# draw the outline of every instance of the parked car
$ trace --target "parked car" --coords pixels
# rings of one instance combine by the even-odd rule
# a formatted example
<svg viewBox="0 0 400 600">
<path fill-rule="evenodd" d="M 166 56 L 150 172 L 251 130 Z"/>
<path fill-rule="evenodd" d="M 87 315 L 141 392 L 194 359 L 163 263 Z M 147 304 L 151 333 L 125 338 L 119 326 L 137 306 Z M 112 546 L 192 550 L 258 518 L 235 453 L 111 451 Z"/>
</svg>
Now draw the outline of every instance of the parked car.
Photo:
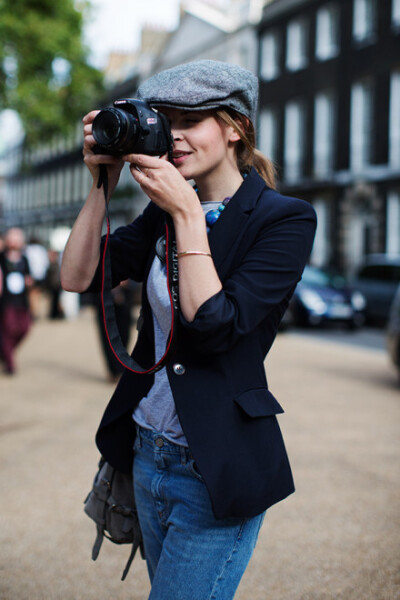
<svg viewBox="0 0 400 600">
<path fill-rule="evenodd" d="M 293 324 L 299 326 L 317 326 L 332 323 L 343 325 L 350 329 L 362 326 L 365 320 L 364 311 L 366 303 L 362 294 L 357 290 L 350 287 L 343 276 L 312 266 L 306 266 L 301 280 L 297 286 L 283 320 L 283 328 Z"/>
<path fill-rule="evenodd" d="M 392 303 L 398 286 L 400 282 L 400 255 L 371 254 L 365 260 L 356 273 L 352 283 L 364 296 L 366 300 L 366 306 L 365 313 L 367 322 L 379 325 L 386 325 L 389 317 L 390 309 Z"/>
<path fill-rule="evenodd" d="M 399 285 L 392 304 L 390 312 L 387 330 L 387 346 L 390 358 L 398 371 L 399 383 L 400 385 L 400 285 Z"/>
</svg>

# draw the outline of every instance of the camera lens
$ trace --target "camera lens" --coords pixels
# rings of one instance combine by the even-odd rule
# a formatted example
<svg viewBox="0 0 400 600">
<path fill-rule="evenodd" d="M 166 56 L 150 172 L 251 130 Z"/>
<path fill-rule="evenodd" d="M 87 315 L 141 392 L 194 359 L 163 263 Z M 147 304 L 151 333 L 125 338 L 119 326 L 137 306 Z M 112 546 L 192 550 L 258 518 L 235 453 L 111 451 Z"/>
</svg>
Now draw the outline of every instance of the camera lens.
<svg viewBox="0 0 400 600">
<path fill-rule="evenodd" d="M 120 126 L 117 118 L 109 114 L 105 114 L 98 125 L 98 136 L 100 139 L 101 143 L 106 144 L 110 143 L 115 140 L 118 135 L 120 131 Z"/>
<path fill-rule="evenodd" d="M 105 109 L 97 115 L 93 123 L 93 135 L 97 143 L 104 145 L 114 145 L 122 133 L 123 125 L 121 121 L 120 111 L 113 109 Z"/>
<path fill-rule="evenodd" d="M 138 133 L 138 121 L 134 116 L 123 110 L 115 108 L 107 108 L 99 112 L 93 121 L 92 132 L 97 144 L 106 152 L 118 155 L 131 150 L 135 143 Z"/>
</svg>

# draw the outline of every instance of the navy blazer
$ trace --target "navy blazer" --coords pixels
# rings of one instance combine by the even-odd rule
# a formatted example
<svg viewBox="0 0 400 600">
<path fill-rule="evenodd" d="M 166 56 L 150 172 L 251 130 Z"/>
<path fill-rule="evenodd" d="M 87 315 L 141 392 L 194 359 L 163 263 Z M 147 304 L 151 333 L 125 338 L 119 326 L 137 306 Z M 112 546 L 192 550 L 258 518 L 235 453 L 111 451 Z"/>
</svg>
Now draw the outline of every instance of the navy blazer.
<svg viewBox="0 0 400 600">
<path fill-rule="evenodd" d="M 192 323 L 180 318 L 176 351 L 166 368 L 181 425 L 198 468 L 208 489 L 216 517 L 250 517 L 260 513 L 294 491 L 292 474 L 276 415 L 284 411 L 267 387 L 264 360 L 275 338 L 279 324 L 311 251 L 316 225 L 315 212 L 309 203 L 293 198 L 285 197 L 267 187 L 254 168 L 229 203 L 209 234 L 212 255 L 223 289 L 201 305 Z M 135 432 L 132 411 L 153 384 L 154 377 L 125 371 L 107 407 L 97 432 L 96 441 L 100 452 L 114 466 L 125 473 L 131 470 Z M 141 216 L 128 226 L 117 229 L 109 240 L 114 284 L 128 278 L 146 283 L 155 252 L 155 242 L 164 230 L 165 214 L 151 202 Z M 133 355 L 142 367 L 148 368 L 154 364 L 154 342 L 153 319 L 144 284 L 141 325 Z M 99 289 L 100 266 L 90 289 Z M 183 365 L 183 369 L 173 369 L 176 364 Z"/>
</svg>

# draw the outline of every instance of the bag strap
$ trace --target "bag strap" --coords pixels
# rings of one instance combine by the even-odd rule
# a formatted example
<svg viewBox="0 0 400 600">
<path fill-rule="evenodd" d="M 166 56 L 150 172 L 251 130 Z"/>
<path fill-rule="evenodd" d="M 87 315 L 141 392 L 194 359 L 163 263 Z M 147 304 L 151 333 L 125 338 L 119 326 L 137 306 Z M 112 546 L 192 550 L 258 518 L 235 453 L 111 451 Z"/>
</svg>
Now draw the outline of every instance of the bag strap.
<svg viewBox="0 0 400 600">
<path fill-rule="evenodd" d="M 128 573 L 133 560 L 139 546 L 141 542 L 137 540 L 134 540 L 132 544 L 132 548 L 127 562 L 124 569 L 121 579 L 121 581 L 124 581 Z"/>
<path fill-rule="evenodd" d="M 97 536 L 94 543 L 92 550 L 92 560 L 95 561 L 98 557 L 102 544 L 104 537 L 104 526 L 98 524 L 96 525 L 97 529 Z"/>
<path fill-rule="evenodd" d="M 116 321 L 114 304 L 111 292 L 112 287 L 111 264 L 109 248 L 110 221 L 107 198 L 108 194 L 108 177 L 106 165 L 101 164 L 97 188 L 103 187 L 105 201 L 107 230 L 102 258 L 102 274 L 101 297 L 103 320 L 107 339 L 114 356 L 123 367 L 132 372 L 139 374 L 152 374 L 163 368 L 173 352 L 176 343 L 177 323 L 179 308 L 178 283 L 178 262 L 174 229 L 171 217 L 167 213 L 165 226 L 166 246 L 166 262 L 168 293 L 170 298 L 171 316 L 171 327 L 164 354 L 156 364 L 147 369 L 140 366 L 128 353 L 123 345 Z"/>
</svg>

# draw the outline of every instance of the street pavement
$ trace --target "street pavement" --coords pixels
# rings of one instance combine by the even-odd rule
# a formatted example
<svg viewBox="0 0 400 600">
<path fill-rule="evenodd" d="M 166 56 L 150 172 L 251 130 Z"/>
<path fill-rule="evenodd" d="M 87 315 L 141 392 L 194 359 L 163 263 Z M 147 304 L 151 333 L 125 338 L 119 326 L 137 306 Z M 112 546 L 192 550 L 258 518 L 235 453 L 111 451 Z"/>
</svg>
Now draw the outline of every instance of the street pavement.
<svg viewBox="0 0 400 600">
<path fill-rule="evenodd" d="M 266 362 L 270 388 L 287 411 L 279 417 L 295 476 L 297 492 L 269 510 L 252 560 L 234 600 L 398 600 L 400 596 L 400 435 L 400 392 L 395 374 L 384 351 L 350 346 L 289 332 L 280 334 Z M 94 442 L 95 429 L 114 386 L 107 382 L 92 312 L 86 307 L 77 318 L 53 322 L 39 318 L 18 353 L 19 372 L 13 377 L 0 375 L 1 424 L 0 429 L 0 600 L 145 600 L 150 590 L 144 562 L 137 556 L 125 583 L 119 580 L 130 549 L 105 541 L 97 562 L 91 562 L 91 547 L 95 537 L 95 527 L 83 512 L 83 500 L 91 486 L 98 458 Z"/>
</svg>

